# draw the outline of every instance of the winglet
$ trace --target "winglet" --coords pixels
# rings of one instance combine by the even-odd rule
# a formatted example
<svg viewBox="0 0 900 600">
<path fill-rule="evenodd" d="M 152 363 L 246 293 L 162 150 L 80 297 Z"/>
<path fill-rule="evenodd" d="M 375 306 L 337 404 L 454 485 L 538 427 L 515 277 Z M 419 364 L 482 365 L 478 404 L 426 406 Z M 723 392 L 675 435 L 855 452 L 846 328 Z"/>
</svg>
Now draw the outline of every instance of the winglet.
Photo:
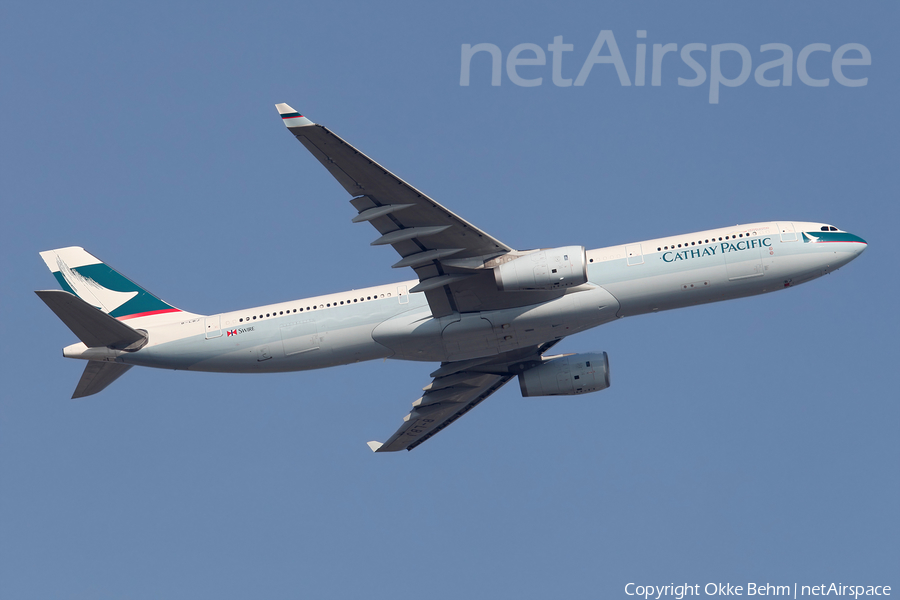
<svg viewBox="0 0 900 600">
<path fill-rule="evenodd" d="M 383 443 L 375 441 L 369 441 L 371 442 L 367 442 L 367 444 L 373 452 L 377 452 L 383 445 Z"/>
<path fill-rule="evenodd" d="M 313 125 L 314 123 L 299 113 L 289 105 L 284 103 L 280 103 L 275 105 L 285 124 L 288 128 L 292 128 Z"/>
</svg>

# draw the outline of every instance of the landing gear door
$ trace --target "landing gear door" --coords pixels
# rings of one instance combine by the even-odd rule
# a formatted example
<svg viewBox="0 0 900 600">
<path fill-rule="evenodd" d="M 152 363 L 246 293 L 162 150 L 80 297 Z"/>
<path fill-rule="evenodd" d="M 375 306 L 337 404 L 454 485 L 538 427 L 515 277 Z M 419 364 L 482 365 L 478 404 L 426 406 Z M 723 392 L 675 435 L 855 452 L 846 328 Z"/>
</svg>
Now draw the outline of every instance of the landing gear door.
<svg viewBox="0 0 900 600">
<path fill-rule="evenodd" d="M 220 315 L 213 316 L 205 317 L 205 335 L 206 339 L 210 339 L 220 337 L 222 333 L 220 325 Z"/>
<path fill-rule="evenodd" d="M 782 242 L 794 242 L 798 239 L 792 222 L 779 222 L 778 225 Z"/>
</svg>

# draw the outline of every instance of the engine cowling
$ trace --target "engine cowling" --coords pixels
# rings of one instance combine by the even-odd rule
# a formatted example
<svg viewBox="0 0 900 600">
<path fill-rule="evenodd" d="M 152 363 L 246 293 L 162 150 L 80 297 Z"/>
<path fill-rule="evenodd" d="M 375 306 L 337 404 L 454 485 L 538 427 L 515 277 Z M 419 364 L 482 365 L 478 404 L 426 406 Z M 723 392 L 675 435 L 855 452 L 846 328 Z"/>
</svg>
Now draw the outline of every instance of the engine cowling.
<svg viewBox="0 0 900 600">
<path fill-rule="evenodd" d="M 541 364 L 519 374 L 520 391 L 524 397 L 562 395 L 573 395 L 598 391 L 605 389 L 610 385 L 608 357 L 606 351 L 597 353 L 573 354 L 548 359 Z"/>
<path fill-rule="evenodd" d="M 495 280 L 500 291 L 552 290 L 580 285 L 587 282 L 587 261 L 584 246 L 570 246 L 561 248 L 547 249 L 532 253 L 502 264 L 494 270 Z"/>
</svg>

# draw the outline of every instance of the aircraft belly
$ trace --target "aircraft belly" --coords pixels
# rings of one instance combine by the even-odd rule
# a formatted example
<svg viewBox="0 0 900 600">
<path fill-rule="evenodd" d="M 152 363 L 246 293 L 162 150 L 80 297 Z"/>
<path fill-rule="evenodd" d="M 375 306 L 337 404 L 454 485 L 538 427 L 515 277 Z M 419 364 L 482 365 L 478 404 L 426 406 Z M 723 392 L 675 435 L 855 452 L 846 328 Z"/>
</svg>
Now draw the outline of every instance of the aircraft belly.
<svg viewBox="0 0 900 600">
<path fill-rule="evenodd" d="M 395 352 L 394 358 L 409 360 L 436 361 L 456 361 L 491 356 L 521 347 L 527 347 L 573 334 L 616 319 L 619 305 L 615 297 L 602 287 L 590 285 L 590 288 L 571 292 L 557 299 L 535 305 L 491 311 L 457 314 L 434 319 L 427 313 L 407 313 L 384 322 L 375 329 L 372 336 L 376 341 Z"/>
<path fill-rule="evenodd" d="M 481 316 L 489 313 L 468 313 L 461 316 L 461 320 L 450 323 L 441 333 L 441 340 L 445 354 L 442 360 L 449 361 L 455 361 L 498 354 L 500 352 L 497 337 L 494 333 L 491 321 Z"/>
<path fill-rule="evenodd" d="M 567 294 L 559 299 L 541 304 L 515 309 L 508 309 L 481 313 L 492 322 L 500 352 L 531 346 L 577 333 L 600 325 L 615 320 L 619 307 L 617 299 L 605 288 L 598 286 L 591 286 L 591 288 Z"/>
<path fill-rule="evenodd" d="M 208 353 L 204 344 L 205 340 L 202 334 L 156 344 L 152 338 L 148 345 L 136 352 L 124 354 L 120 357 L 125 364 L 179 370 L 189 370 L 192 366 L 208 357 Z"/>
<path fill-rule="evenodd" d="M 386 320 L 377 326 L 372 333 L 372 337 L 376 342 L 394 353 L 394 357 L 407 360 L 436 361 L 444 360 L 445 354 L 441 338 L 441 330 L 451 322 L 460 318 L 458 314 L 436 319 L 432 317 L 429 309 L 409 311 Z"/>
<path fill-rule="evenodd" d="M 262 372 L 281 372 L 307 370 L 389 357 L 393 352 L 372 340 L 373 324 L 353 325 L 330 331 L 317 329 L 315 323 L 302 322 L 278 327 L 256 327 L 252 333 L 238 334 L 210 339 L 198 336 L 150 346 L 122 358 L 124 363 L 137 365 L 180 370 L 245 373 Z"/>
<path fill-rule="evenodd" d="M 621 306 L 618 316 L 622 317 L 688 306 L 713 301 L 726 291 L 727 275 L 724 264 L 661 274 L 649 274 L 644 277 L 604 284 L 619 301 Z"/>
<path fill-rule="evenodd" d="M 393 352 L 376 342 L 373 338 L 374 323 L 358 326 L 348 327 L 330 332 L 330 343 L 331 357 L 327 359 L 329 366 L 391 357 Z"/>
</svg>

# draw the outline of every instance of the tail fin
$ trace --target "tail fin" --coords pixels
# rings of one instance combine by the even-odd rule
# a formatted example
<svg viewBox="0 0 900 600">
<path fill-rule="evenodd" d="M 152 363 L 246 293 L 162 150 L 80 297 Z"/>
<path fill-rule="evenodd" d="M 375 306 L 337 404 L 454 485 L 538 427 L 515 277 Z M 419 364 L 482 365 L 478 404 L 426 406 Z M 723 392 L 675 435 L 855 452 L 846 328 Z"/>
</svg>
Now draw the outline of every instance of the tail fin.
<svg viewBox="0 0 900 600">
<path fill-rule="evenodd" d="M 122 320 L 159 314 L 181 311 L 152 294 L 90 254 L 80 247 L 70 247 L 42 252 L 41 256 L 63 289 L 77 296 L 87 303 L 117 319 Z"/>
</svg>

